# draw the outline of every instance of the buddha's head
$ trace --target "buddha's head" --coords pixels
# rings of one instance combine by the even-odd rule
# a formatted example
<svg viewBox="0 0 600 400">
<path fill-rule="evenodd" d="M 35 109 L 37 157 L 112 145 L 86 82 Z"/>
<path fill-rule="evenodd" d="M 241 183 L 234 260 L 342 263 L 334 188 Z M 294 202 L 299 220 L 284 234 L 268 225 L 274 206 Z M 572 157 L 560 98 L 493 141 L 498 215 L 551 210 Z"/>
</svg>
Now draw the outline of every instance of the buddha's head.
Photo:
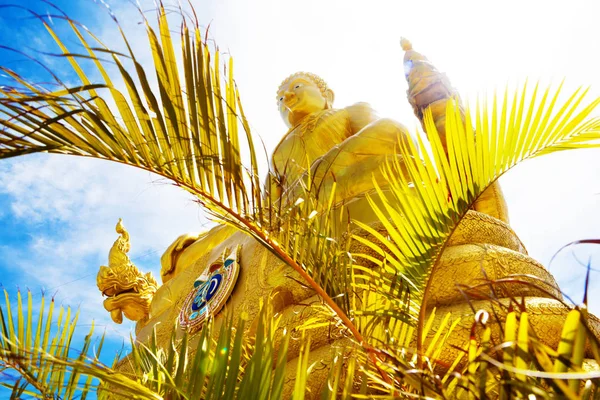
<svg viewBox="0 0 600 400">
<path fill-rule="evenodd" d="M 332 90 L 328 88 L 324 80 L 315 74 L 304 72 L 298 72 L 291 75 L 283 81 L 278 90 L 277 95 L 277 99 L 279 110 L 284 122 L 288 127 L 292 127 L 301 121 L 306 116 L 332 107 L 334 98 L 334 94 Z"/>
</svg>

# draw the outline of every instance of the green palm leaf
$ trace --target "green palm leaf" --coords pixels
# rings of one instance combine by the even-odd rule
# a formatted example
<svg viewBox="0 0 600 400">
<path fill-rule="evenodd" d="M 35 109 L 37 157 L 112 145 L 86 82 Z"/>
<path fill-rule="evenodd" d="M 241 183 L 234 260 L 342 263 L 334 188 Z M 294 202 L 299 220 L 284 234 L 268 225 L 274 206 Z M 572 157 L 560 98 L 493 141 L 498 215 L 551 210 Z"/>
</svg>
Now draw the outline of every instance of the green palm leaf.
<svg viewBox="0 0 600 400">
<path fill-rule="evenodd" d="M 501 108 L 494 99 L 491 112 L 486 103 L 478 105 L 473 113 L 463 112 L 457 100 L 448 101 L 446 111 L 445 139 L 447 146 L 447 155 L 430 110 L 425 111 L 424 124 L 429 140 L 420 135 L 418 148 L 411 143 L 399 145 L 404 158 L 405 173 L 397 160 L 388 163 L 384 168 L 391 187 L 391 194 L 387 194 L 377 188 L 382 207 L 371 198 L 370 203 L 390 237 L 378 244 L 356 237 L 382 256 L 378 259 L 371 258 L 383 272 L 373 273 L 374 279 L 381 279 L 386 271 L 400 276 L 408 283 L 415 306 L 408 309 L 418 321 L 417 342 L 420 349 L 424 338 L 422 334 L 428 291 L 434 267 L 439 259 L 450 236 L 461 220 L 484 190 L 520 161 L 556 151 L 573 148 L 597 147 L 600 136 L 600 119 L 588 117 L 600 102 L 598 98 L 580 108 L 586 91 L 576 90 L 563 105 L 558 105 L 561 88 L 544 90 L 540 100 L 538 86 L 529 94 L 525 86 L 512 96 L 507 92 L 503 95 Z M 379 285 L 378 297 L 394 301 L 389 289 L 390 285 Z M 381 233 L 372 227 L 356 222 L 376 238 L 382 239 Z M 420 152 L 423 156 L 423 161 L 416 157 Z"/>
</svg>

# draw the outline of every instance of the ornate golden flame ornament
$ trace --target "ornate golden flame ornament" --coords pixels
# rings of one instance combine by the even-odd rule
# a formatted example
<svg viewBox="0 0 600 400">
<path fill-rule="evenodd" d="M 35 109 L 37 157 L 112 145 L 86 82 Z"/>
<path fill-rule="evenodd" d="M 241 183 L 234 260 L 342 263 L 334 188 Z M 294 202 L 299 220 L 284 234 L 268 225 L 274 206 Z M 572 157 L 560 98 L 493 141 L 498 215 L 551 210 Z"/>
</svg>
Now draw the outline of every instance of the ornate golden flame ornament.
<svg viewBox="0 0 600 400">
<path fill-rule="evenodd" d="M 133 264 L 127 255 L 130 249 L 129 235 L 120 218 L 116 226 L 116 232 L 121 235 L 114 243 L 109 252 L 108 266 L 101 266 L 97 276 L 97 285 L 102 294 L 108 298 L 104 300 L 104 308 L 109 311 L 114 322 L 121 324 L 124 316 L 133 321 L 143 322 L 148 320 L 151 302 L 158 285 L 151 272 L 144 274 Z"/>
<path fill-rule="evenodd" d="M 185 300 L 179 316 L 179 322 L 181 327 L 189 329 L 192 333 L 198 331 L 209 316 L 217 314 L 226 303 L 234 288 L 239 274 L 240 266 L 239 262 L 241 246 L 238 245 L 227 257 L 223 256 L 222 259 L 211 264 L 209 268 L 196 279 L 194 283 L 194 289 L 190 292 Z M 228 248 L 224 253 L 224 255 L 229 252 Z"/>
</svg>

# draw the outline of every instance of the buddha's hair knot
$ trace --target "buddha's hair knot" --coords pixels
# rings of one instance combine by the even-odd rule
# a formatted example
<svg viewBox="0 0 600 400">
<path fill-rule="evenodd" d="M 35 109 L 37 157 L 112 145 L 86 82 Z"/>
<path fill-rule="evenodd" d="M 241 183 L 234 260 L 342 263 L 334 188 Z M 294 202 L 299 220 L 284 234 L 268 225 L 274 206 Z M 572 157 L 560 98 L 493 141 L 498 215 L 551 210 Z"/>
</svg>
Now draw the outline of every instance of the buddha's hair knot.
<svg viewBox="0 0 600 400">
<path fill-rule="evenodd" d="M 322 78 L 315 74 L 308 72 L 301 71 L 293 74 L 284 79 L 278 89 L 278 93 L 283 86 L 287 84 L 294 79 L 301 76 L 305 77 L 311 80 L 317 86 L 324 97 L 326 96 L 326 92 L 329 89 L 327 84 Z"/>
</svg>

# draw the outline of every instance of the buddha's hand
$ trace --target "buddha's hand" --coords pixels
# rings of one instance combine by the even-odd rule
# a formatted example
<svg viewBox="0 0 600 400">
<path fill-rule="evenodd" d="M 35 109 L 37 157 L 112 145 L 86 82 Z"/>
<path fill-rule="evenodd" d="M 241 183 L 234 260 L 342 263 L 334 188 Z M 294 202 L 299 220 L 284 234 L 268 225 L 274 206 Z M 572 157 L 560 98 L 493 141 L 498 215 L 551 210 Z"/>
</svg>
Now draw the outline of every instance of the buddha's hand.
<svg viewBox="0 0 600 400">
<path fill-rule="evenodd" d="M 165 276 L 172 273 L 175 269 L 177 261 L 184 250 L 189 246 L 199 239 L 200 234 L 196 233 L 188 233 L 180 236 L 170 245 L 164 253 L 161 258 L 161 277 L 163 277 L 163 283 Z"/>
</svg>

